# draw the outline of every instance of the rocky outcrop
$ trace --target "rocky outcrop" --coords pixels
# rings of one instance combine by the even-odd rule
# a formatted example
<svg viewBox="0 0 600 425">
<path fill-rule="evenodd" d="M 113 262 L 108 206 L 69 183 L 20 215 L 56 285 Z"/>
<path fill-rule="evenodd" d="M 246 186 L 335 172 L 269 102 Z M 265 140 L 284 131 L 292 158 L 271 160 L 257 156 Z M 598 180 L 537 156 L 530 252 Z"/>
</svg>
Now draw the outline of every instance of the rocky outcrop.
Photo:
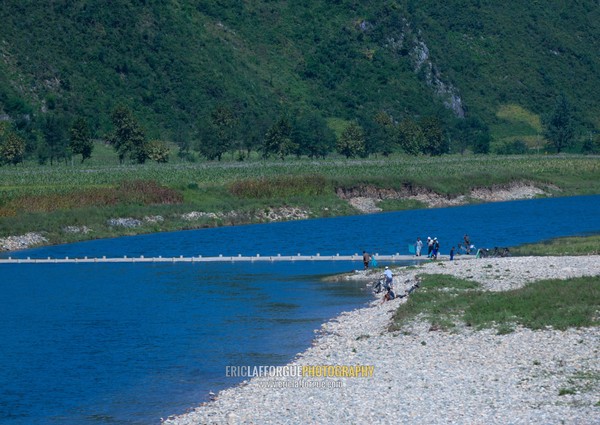
<svg viewBox="0 0 600 425">
<path fill-rule="evenodd" d="M 443 81 L 441 73 L 430 58 L 429 49 L 419 34 L 415 36 L 414 45 L 412 53 L 414 69 L 417 73 L 422 72 L 428 85 L 433 88 L 436 94 L 443 99 L 444 104 L 448 109 L 452 110 L 457 117 L 461 118 L 465 117 L 465 113 L 462 101 L 457 89 L 449 82 Z"/>
<path fill-rule="evenodd" d="M 390 34 L 385 43 L 385 47 L 396 54 L 403 56 L 408 55 L 411 61 L 414 72 L 422 75 L 426 84 L 433 89 L 436 95 L 440 97 L 447 108 L 453 111 L 454 115 L 460 118 L 465 117 L 465 108 L 461 97 L 457 88 L 450 82 L 445 79 L 431 57 L 429 49 L 420 30 L 415 30 L 407 18 L 400 18 L 401 23 L 400 28 L 396 28 L 395 34 Z"/>
<path fill-rule="evenodd" d="M 73 234 L 80 233 L 86 234 L 92 232 L 92 231 L 89 227 L 85 226 L 67 226 L 62 229 L 64 233 L 69 233 Z"/>
</svg>

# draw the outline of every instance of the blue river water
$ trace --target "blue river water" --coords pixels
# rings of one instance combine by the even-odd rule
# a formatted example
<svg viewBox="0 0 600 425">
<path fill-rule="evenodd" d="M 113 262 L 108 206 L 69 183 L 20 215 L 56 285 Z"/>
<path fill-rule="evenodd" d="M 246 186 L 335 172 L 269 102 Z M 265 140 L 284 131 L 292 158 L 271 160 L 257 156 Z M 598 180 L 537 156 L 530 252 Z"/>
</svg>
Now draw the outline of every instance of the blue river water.
<svg viewBox="0 0 600 425">
<path fill-rule="evenodd" d="M 226 376 L 225 366 L 285 364 L 309 346 L 319 325 L 344 311 L 365 305 L 371 298 L 363 283 L 324 282 L 320 277 L 362 267 L 358 262 L 294 262 L 286 263 L 62 264 L 0 265 L 0 293 L 3 315 L 0 325 L 0 424 L 138 424 L 159 423 L 161 417 L 179 413 L 207 399 L 207 393 L 237 384 L 240 380 Z M 600 232 L 600 195 L 530 200 L 445 208 L 165 233 L 94 241 L 10 253 L 11 257 L 156 256 L 275 255 L 316 254 L 327 255 L 369 252 L 409 254 L 407 246 L 417 238 L 438 237 L 444 254 L 467 233 L 477 247 L 512 246 L 556 237 Z"/>
</svg>

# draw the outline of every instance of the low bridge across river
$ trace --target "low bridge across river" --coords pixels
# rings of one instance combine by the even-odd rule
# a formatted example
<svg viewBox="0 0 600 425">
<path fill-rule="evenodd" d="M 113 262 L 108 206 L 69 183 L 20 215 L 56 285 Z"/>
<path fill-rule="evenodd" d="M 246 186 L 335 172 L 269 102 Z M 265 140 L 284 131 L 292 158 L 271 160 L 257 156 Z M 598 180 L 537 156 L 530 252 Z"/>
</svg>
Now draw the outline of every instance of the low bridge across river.
<svg viewBox="0 0 600 425">
<path fill-rule="evenodd" d="M 336 255 L 303 255 L 299 254 L 295 255 L 283 255 L 279 254 L 270 256 L 266 256 L 258 254 L 255 256 L 244 256 L 240 254 L 236 256 L 226 256 L 222 255 L 209 257 L 200 256 L 184 257 L 186 256 L 172 257 L 148 257 L 144 256 L 134 257 L 122 256 L 124 257 L 82 257 L 72 258 L 68 257 L 62 258 L 33 258 L 29 257 L 23 258 L 0 258 L 0 264 L 44 264 L 55 263 L 59 264 L 70 263 L 174 263 L 187 262 L 191 263 L 214 262 L 276 262 L 285 261 L 289 262 L 304 261 L 358 261 L 362 262 L 362 254 L 346 255 L 334 254 Z M 374 254 L 377 261 L 391 262 L 402 261 L 421 261 L 428 260 L 426 256 L 402 255 L 398 254 L 388 255 L 384 255 Z"/>
</svg>

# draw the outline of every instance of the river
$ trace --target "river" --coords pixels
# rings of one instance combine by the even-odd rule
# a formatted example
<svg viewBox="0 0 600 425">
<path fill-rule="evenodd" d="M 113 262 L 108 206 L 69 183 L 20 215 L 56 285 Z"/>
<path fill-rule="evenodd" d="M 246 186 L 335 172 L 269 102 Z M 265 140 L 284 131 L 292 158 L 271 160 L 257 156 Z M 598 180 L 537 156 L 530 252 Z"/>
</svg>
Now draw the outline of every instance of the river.
<svg viewBox="0 0 600 425">
<path fill-rule="evenodd" d="M 3 319 L 0 325 L 0 366 L 0 422 L 7 424 L 136 424 L 159 423 L 161 417 L 178 413 L 207 399 L 209 393 L 237 384 L 240 380 L 226 376 L 225 366 L 285 364 L 310 345 L 316 328 L 341 312 L 360 307 L 372 298 L 363 283 L 330 283 L 320 280 L 323 275 L 343 272 L 361 267 L 359 262 L 309 262 L 301 263 L 60 264 L 0 265 Z M 329 255 L 368 252 L 408 254 L 408 246 L 418 237 L 438 237 L 444 255 L 468 233 L 477 247 L 512 246 L 556 237 L 600 232 L 600 195 L 505 202 L 468 206 L 165 233 L 94 241 L 10 253 L 12 257 L 154 256 L 277 255 L 314 254 Z"/>
</svg>

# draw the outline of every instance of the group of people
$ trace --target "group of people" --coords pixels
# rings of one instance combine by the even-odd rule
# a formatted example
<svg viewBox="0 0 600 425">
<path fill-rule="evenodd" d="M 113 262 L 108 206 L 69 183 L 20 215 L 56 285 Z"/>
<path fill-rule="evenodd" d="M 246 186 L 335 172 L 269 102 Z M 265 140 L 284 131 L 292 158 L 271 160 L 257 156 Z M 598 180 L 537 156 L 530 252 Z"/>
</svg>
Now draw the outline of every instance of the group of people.
<svg viewBox="0 0 600 425">
<path fill-rule="evenodd" d="M 437 259 L 440 251 L 440 245 L 437 237 L 432 238 L 427 236 L 427 257 L 433 259 Z M 461 244 L 459 244 L 459 252 L 469 254 L 474 247 L 471 243 L 469 235 L 465 234 L 463 238 L 464 246 Z M 415 243 L 415 256 L 421 256 L 424 244 L 420 237 L 418 237 Z M 450 250 L 450 260 L 454 260 L 454 255 L 456 251 L 454 245 Z"/>
<path fill-rule="evenodd" d="M 427 258 L 437 259 L 439 253 L 440 245 L 437 237 L 432 238 L 428 236 L 426 241 L 427 247 Z M 421 256 L 422 250 L 424 245 L 422 240 L 418 236 L 415 246 L 415 256 Z"/>
<path fill-rule="evenodd" d="M 384 302 L 398 298 L 403 298 L 409 295 L 413 292 L 420 287 L 420 278 L 417 277 L 411 286 L 405 289 L 402 294 L 398 295 L 394 292 L 393 277 L 393 273 L 389 267 L 385 266 L 383 275 L 383 279 L 378 282 L 374 289 L 376 293 L 382 292 L 380 291 L 384 289 L 387 290 L 383 297 L 382 302 Z"/>
<path fill-rule="evenodd" d="M 394 291 L 393 284 L 393 273 L 389 267 L 385 266 L 383 275 L 381 280 L 380 280 L 374 285 L 373 289 L 375 293 L 379 293 L 385 289 L 385 293 L 383 297 L 383 302 L 396 298 L 396 295 Z"/>
<path fill-rule="evenodd" d="M 440 243 L 437 237 L 428 237 L 425 244 L 419 236 L 417 239 L 414 245 L 414 250 L 415 256 L 419 257 L 422 256 L 423 249 L 426 243 L 427 249 L 427 258 L 433 259 L 437 259 L 440 253 Z M 458 245 L 459 253 L 470 254 L 474 247 L 471 243 L 469 235 L 465 234 L 463 238 L 464 246 L 460 242 Z M 377 264 L 375 258 L 367 252 L 363 250 L 363 261 L 364 269 L 366 270 L 371 266 L 375 267 Z M 450 260 L 453 261 L 456 250 L 453 245 L 449 252 Z M 409 247 L 412 253 L 412 246 Z"/>
<path fill-rule="evenodd" d="M 374 287 L 375 292 L 379 292 L 383 289 L 387 290 L 382 300 L 385 301 L 396 298 L 393 288 L 393 274 L 389 267 L 385 266 L 382 280 Z M 427 249 L 427 257 L 433 259 L 437 259 L 440 252 L 440 244 L 437 237 L 427 237 L 426 243 Z M 474 247 L 471 243 L 469 235 L 465 234 L 463 238 L 464 244 L 458 244 L 460 252 L 469 254 Z M 377 265 L 375 257 L 363 250 L 363 263 L 365 271 L 371 266 L 375 267 Z M 415 256 L 421 257 L 425 243 L 418 236 L 414 246 L 415 250 Z M 450 260 L 454 260 L 455 248 L 454 245 L 450 250 Z M 409 293 L 419 287 L 418 283 L 411 287 Z"/>
<path fill-rule="evenodd" d="M 389 267 L 385 266 L 383 275 L 383 279 L 376 285 L 375 284 L 374 290 L 378 293 L 382 290 L 386 291 L 383 298 L 384 301 L 394 299 L 396 296 L 393 289 L 393 274 Z M 367 252 L 368 251 L 363 250 L 363 262 L 364 270 L 366 270 L 371 266 L 376 267 L 377 263 L 376 258 Z"/>
</svg>

